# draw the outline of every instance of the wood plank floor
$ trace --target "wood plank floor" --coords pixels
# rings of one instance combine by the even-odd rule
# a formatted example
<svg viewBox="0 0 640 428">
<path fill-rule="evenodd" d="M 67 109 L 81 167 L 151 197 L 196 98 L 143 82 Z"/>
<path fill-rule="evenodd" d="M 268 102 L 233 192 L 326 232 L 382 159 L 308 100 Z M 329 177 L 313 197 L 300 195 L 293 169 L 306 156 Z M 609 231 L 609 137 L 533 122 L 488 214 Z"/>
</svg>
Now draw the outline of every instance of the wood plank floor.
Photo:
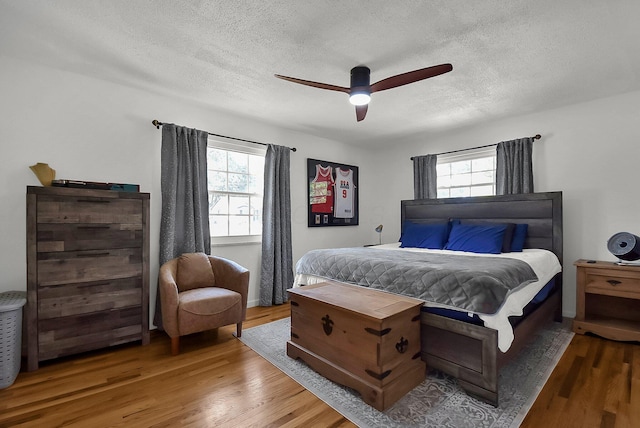
<svg viewBox="0 0 640 428">
<path fill-rule="evenodd" d="M 350 422 L 232 336 L 235 327 L 228 326 L 215 333 L 198 334 L 183 338 L 180 356 L 171 357 L 169 339 L 162 333 L 153 334 L 149 346 L 128 345 L 41 364 L 41 368 L 34 372 L 21 372 L 13 385 L 0 391 L 0 427 L 177 427 L 277 427 L 353 427 Z M 640 345 L 621 343 L 585 336 L 576 336 L 523 423 L 521 427 L 640 427 Z M 290 307 L 283 305 L 271 308 L 250 308 L 244 327 L 248 328 L 288 316 Z"/>
<path fill-rule="evenodd" d="M 593 336 L 575 335 L 572 341 L 520 427 L 541 427 L 584 428 L 588 427 L 617 428 L 640 428 L 640 344 L 611 341 Z"/>
</svg>

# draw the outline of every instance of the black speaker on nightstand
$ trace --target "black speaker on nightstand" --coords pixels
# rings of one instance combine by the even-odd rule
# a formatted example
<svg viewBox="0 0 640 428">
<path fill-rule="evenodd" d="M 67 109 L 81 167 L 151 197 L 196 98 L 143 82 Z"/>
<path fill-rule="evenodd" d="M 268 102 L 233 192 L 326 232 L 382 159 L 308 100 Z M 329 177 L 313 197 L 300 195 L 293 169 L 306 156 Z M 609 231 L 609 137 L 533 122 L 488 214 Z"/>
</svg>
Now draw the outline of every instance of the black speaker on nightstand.
<svg viewBox="0 0 640 428">
<path fill-rule="evenodd" d="M 607 243 L 607 247 L 610 252 L 620 260 L 618 264 L 640 264 L 640 262 L 636 261 L 640 259 L 640 237 L 627 232 L 619 232 L 610 237 Z"/>
</svg>

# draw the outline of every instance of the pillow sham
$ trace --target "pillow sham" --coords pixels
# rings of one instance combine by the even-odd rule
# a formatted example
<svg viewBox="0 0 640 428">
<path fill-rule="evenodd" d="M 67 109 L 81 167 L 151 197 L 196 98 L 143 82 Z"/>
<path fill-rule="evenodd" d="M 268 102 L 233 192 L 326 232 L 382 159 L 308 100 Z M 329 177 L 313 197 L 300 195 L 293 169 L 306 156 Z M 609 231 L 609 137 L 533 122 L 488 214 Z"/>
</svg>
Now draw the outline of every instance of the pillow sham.
<svg viewBox="0 0 640 428">
<path fill-rule="evenodd" d="M 473 224 L 453 223 L 449 237 L 444 249 L 458 251 L 463 251 L 479 253 L 498 254 L 502 251 L 504 235 L 507 228 L 506 224 L 479 225 Z"/>
<path fill-rule="evenodd" d="M 506 225 L 505 233 L 504 234 L 501 249 L 501 253 L 507 253 L 512 251 L 512 241 L 515 228 L 516 224 L 512 223 L 498 223 L 489 221 L 475 220 L 454 220 L 462 224 L 475 225 L 491 226 L 502 225 Z"/>
<path fill-rule="evenodd" d="M 400 238 L 401 248 L 410 247 L 432 249 L 442 249 L 447 241 L 449 230 L 449 223 L 435 223 L 423 224 L 410 222 L 406 221 L 403 226 L 403 231 Z"/>
<path fill-rule="evenodd" d="M 525 240 L 527 235 L 528 229 L 528 224 L 516 224 L 513 232 L 513 236 L 511 244 L 511 252 L 522 252 L 523 250 Z"/>
</svg>

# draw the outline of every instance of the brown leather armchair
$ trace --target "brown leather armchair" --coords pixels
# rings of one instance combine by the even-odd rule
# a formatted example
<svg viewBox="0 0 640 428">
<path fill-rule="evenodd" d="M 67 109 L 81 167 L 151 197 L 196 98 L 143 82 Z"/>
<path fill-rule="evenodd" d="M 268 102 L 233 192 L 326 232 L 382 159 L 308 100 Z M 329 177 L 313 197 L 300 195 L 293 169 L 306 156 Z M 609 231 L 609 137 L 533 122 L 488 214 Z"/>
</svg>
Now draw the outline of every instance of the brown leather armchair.
<svg viewBox="0 0 640 428">
<path fill-rule="evenodd" d="M 161 300 L 161 310 L 164 329 L 171 339 L 171 353 L 176 356 L 179 352 L 179 340 L 180 336 L 212 329 L 231 324 L 237 324 L 237 336 L 240 337 L 242 332 L 242 323 L 246 316 L 249 275 L 249 271 L 235 262 L 220 257 L 208 256 L 203 253 L 186 253 L 161 265 L 159 275 L 159 288 Z"/>
</svg>

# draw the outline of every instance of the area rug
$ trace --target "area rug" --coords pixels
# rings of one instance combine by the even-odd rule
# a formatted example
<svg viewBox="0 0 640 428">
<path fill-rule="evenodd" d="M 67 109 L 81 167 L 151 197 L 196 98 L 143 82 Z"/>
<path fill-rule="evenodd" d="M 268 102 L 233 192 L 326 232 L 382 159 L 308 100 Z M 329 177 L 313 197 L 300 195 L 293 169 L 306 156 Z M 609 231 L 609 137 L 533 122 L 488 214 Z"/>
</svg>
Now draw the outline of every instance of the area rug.
<svg viewBox="0 0 640 428">
<path fill-rule="evenodd" d="M 499 372 L 499 388 L 500 407 L 494 407 L 468 396 L 457 384 L 455 379 L 437 370 L 428 370 L 426 380 L 384 412 L 380 412 L 362 401 L 357 392 L 328 380 L 314 371 L 301 361 L 286 356 L 286 343 L 290 338 L 290 317 L 245 330 L 240 340 L 315 395 L 359 427 L 412 427 L 491 428 L 518 427 L 524 418 L 571 340 L 573 333 L 559 323 L 555 323 L 536 334 L 529 346 Z"/>
</svg>

